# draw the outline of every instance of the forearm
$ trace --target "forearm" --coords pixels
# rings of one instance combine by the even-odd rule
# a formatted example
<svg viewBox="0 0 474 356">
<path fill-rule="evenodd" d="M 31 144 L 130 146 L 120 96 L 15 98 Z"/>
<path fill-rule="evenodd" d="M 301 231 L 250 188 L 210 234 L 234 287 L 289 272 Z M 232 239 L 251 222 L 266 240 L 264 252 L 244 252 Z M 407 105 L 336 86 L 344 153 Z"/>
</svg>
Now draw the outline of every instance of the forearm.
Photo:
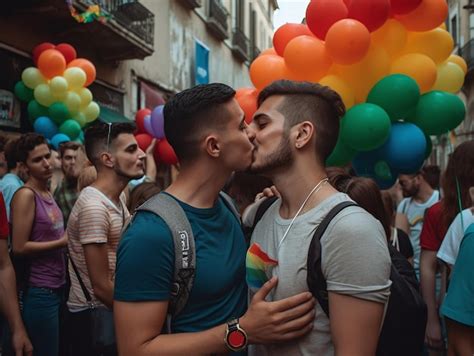
<svg viewBox="0 0 474 356">
<path fill-rule="evenodd" d="M 426 251 L 422 251 L 421 259 L 420 278 L 420 284 L 422 296 L 427 306 L 428 312 L 428 317 L 431 318 L 435 316 L 438 317 L 435 290 L 436 264 L 436 259 L 429 255 L 428 255 Z"/>
<path fill-rule="evenodd" d="M 94 291 L 94 294 L 96 298 L 110 309 L 114 308 L 113 307 L 113 299 L 114 285 L 112 281 L 108 280 L 106 281 L 101 281 L 100 283 L 96 283 L 92 282 L 92 287 Z"/>
<path fill-rule="evenodd" d="M 14 244 L 14 253 L 20 255 L 33 255 L 38 254 L 49 251 L 59 249 L 65 247 L 64 243 L 61 239 L 59 240 L 43 242 L 27 241 L 23 246 L 17 247 Z"/>
<path fill-rule="evenodd" d="M 13 267 L 9 261 L 0 267 L 0 306 L 1 310 L 4 314 L 13 333 L 17 330 L 24 327 L 22 321 L 21 317 L 17 298 L 16 283 L 15 275 Z"/>
<path fill-rule="evenodd" d="M 153 155 L 147 155 L 146 158 L 146 170 L 145 174 L 151 181 L 155 182 L 156 180 L 157 169 L 155 161 Z"/>
</svg>

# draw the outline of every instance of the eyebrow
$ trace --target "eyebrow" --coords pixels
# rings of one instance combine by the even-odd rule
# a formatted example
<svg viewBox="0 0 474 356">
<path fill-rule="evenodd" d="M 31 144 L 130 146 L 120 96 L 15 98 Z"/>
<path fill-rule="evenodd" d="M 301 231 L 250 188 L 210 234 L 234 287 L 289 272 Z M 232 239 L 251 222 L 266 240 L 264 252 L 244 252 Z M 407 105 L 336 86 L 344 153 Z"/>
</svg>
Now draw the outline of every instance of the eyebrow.
<svg viewBox="0 0 474 356">
<path fill-rule="evenodd" d="M 260 119 L 263 118 L 269 118 L 268 115 L 267 115 L 264 113 L 260 113 L 258 114 L 255 116 L 254 116 L 253 120 L 255 121 Z"/>
</svg>

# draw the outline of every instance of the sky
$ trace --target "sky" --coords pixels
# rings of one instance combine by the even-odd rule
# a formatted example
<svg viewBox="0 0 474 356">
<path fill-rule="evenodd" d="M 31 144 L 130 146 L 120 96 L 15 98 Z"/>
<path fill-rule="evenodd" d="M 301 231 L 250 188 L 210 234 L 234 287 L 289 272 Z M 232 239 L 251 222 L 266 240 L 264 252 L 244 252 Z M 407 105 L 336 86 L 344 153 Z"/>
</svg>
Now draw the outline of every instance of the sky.
<svg viewBox="0 0 474 356">
<path fill-rule="evenodd" d="M 273 17 L 275 30 L 279 28 L 282 25 L 288 22 L 295 23 L 300 23 L 305 16 L 306 9 L 308 4 L 309 4 L 310 0 L 278 0 L 279 9 L 276 10 Z"/>
</svg>

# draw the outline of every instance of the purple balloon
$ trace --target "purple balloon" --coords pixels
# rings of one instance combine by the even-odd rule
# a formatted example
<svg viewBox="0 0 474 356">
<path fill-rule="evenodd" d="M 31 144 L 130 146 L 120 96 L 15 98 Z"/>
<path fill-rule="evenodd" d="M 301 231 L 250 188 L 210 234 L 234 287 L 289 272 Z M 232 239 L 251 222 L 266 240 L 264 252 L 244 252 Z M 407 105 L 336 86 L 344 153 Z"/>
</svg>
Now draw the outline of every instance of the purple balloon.
<svg viewBox="0 0 474 356">
<path fill-rule="evenodd" d="M 152 127 L 151 123 L 151 119 L 150 115 L 146 115 L 144 118 L 144 127 L 146 132 L 153 137 L 155 137 L 155 134 Z"/>
<path fill-rule="evenodd" d="M 163 111 L 164 105 L 160 105 L 160 106 L 155 107 L 151 114 L 151 124 L 156 135 L 155 137 L 159 139 L 163 139 L 165 138 L 164 125 L 164 120 Z"/>
</svg>

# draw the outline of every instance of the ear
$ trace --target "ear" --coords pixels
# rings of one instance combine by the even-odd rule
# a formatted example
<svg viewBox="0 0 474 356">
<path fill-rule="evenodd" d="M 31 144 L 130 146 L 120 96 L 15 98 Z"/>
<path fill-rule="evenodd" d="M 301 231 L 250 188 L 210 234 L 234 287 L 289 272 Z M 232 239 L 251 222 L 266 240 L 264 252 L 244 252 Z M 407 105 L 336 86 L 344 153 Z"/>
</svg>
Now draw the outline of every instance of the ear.
<svg viewBox="0 0 474 356">
<path fill-rule="evenodd" d="M 207 136 L 204 142 L 205 150 L 208 155 L 214 158 L 216 158 L 220 156 L 221 150 L 220 144 L 216 136 L 212 135 L 208 135 L 210 136 Z"/>
<path fill-rule="evenodd" d="M 296 126 L 296 132 L 295 147 L 298 149 L 303 147 L 307 145 L 312 139 L 313 135 L 315 131 L 314 129 L 314 125 L 309 121 L 304 121 Z"/>
<path fill-rule="evenodd" d="M 29 172 L 29 170 L 27 166 L 24 162 L 17 162 L 17 168 L 20 170 L 27 172 Z"/>
<path fill-rule="evenodd" d="M 100 155 L 100 160 L 101 162 L 105 167 L 112 168 L 115 166 L 115 161 L 113 157 L 110 153 L 106 152 L 102 152 Z"/>
</svg>

